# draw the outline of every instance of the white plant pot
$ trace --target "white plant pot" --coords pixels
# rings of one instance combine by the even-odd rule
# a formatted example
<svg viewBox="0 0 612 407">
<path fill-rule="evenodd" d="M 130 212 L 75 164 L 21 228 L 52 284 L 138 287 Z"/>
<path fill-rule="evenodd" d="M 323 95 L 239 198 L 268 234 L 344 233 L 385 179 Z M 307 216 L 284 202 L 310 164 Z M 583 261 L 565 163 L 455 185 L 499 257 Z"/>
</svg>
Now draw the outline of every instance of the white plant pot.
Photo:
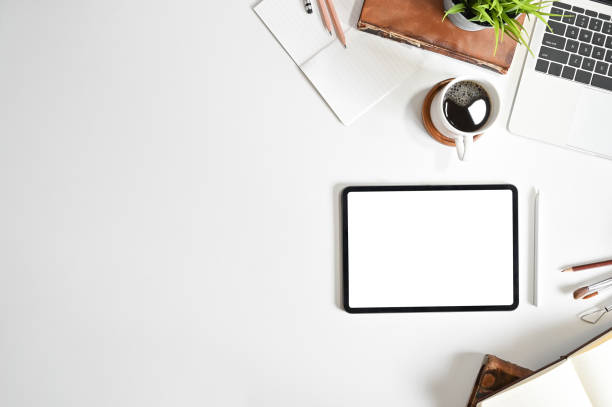
<svg viewBox="0 0 612 407">
<path fill-rule="evenodd" d="M 491 27 L 486 26 L 478 24 L 468 20 L 463 14 L 459 13 L 455 14 L 452 14 L 445 17 L 450 20 L 454 25 L 461 29 L 468 31 L 478 31 L 486 29 Z M 443 0 L 444 11 L 447 11 L 456 4 L 452 0 Z"/>
</svg>

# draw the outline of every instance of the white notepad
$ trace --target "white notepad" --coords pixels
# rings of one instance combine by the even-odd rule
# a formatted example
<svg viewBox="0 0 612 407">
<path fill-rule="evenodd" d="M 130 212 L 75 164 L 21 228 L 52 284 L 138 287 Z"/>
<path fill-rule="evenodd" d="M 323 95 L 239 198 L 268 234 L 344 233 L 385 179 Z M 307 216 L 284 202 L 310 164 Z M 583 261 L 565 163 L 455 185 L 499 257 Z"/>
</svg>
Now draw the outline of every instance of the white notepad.
<svg viewBox="0 0 612 407">
<path fill-rule="evenodd" d="M 294 61 L 301 69 L 342 122 L 347 126 L 377 103 L 419 68 L 423 55 L 418 49 L 362 32 L 354 28 L 358 19 L 362 4 L 362 0 L 334 0 L 337 12 L 343 26 L 348 45 L 346 50 L 335 36 L 331 37 L 325 28 L 320 15 L 317 2 L 313 0 L 313 14 L 306 14 L 301 0 L 264 0 L 255 7 L 255 11 Z"/>
<path fill-rule="evenodd" d="M 518 305 L 517 189 L 510 185 L 483 185 L 477 186 L 348 187 L 343 194 L 343 236 L 344 298 L 346 310 L 350 312 L 410 312 L 445 311 L 512 310 Z"/>
</svg>

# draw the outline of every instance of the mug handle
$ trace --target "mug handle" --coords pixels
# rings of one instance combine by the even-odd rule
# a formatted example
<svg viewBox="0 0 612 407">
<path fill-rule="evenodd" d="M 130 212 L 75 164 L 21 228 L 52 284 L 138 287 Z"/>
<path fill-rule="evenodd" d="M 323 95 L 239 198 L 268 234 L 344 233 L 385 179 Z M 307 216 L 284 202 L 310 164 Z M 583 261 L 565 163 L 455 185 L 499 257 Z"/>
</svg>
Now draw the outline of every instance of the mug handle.
<svg viewBox="0 0 612 407">
<path fill-rule="evenodd" d="M 463 161 L 467 160 L 468 153 L 471 149 L 471 145 L 473 144 L 473 135 L 467 135 L 463 136 L 459 136 L 455 137 L 455 143 L 459 159 Z"/>
</svg>

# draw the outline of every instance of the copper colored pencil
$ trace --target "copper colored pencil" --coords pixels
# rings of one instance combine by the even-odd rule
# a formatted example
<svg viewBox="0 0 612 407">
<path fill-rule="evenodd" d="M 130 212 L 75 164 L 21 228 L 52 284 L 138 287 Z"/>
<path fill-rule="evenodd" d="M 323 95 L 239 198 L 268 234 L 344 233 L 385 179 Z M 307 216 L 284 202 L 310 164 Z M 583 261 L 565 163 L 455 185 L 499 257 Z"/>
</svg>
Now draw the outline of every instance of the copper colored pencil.
<svg viewBox="0 0 612 407">
<path fill-rule="evenodd" d="M 333 1 L 334 0 L 326 0 L 327 5 L 335 28 L 336 34 L 338 37 L 340 41 L 344 46 L 346 48 L 347 46 L 346 39 L 342 29 L 342 27 L 334 6 Z"/>
<path fill-rule="evenodd" d="M 576 266 L 566 268 L 561 271 L 563 272 L 573 272 L 599 267 L 610 265 L 612 265 L 612 260 L 608 260 L 604 261 L 592 263 Z"/>
<path fill-rule="evenodd" d="M 318 4 L 324 24 L 330 35 L 332 35 L 331 24 L 331 23 L 328 10 L 326 5 L 324 4 L 324 0 L 317 0 Z"/>
</svg>

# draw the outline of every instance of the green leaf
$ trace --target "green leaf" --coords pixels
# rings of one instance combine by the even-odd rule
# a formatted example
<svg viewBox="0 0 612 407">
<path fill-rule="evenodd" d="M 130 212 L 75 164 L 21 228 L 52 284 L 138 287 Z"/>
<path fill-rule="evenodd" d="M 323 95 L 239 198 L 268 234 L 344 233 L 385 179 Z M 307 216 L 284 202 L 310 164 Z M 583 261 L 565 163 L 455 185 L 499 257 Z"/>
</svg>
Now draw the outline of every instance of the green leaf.
<svg viewBox="0 0 612 407">
<path fill-rule="evenodd" d="M 498 20 L 496 19 L 497 20 L 493 20 L 493 24 L 495 39 L 495 45 L 493 55 L 496 55 L 497 47 L 498 49 L 500 30 L 500 24 Z"/>
<path fill-rule="evenodd" d="M 444 21 L 444 20 L 448 15 L 460 13 L 464 11 L 466 6 L 465 5 L 464 3 L 459 3 L 447 10 L 444 15 L 442 21 Z"/>
</svg>

